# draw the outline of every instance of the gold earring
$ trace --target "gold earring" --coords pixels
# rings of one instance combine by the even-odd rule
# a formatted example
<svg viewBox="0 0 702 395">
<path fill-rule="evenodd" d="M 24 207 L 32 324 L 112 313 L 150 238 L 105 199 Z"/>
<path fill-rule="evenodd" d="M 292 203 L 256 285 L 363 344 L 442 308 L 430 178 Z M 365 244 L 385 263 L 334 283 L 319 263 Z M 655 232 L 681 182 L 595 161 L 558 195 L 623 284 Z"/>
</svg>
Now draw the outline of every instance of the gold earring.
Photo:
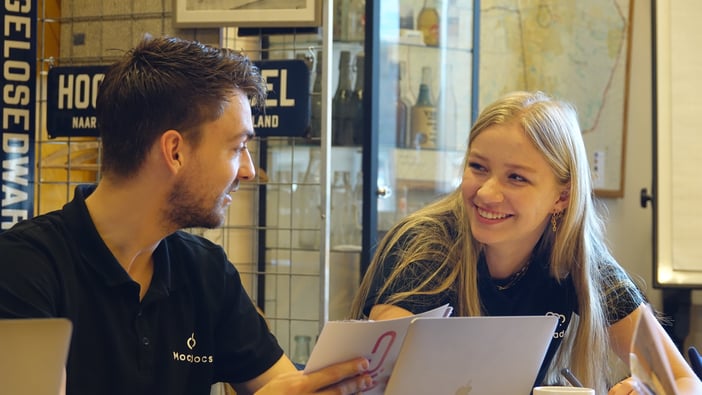
<svg viewBox="0 0 702 395">
<path fill-rule="evenodd" d="M 553 230 L 554 234 L 557 230 L 558 225 L 557 222 L 559 220 L 563 213 L 563 211 L 559 211 L 561 212 L 554 212 L 551 217 L 552 232 Z"/>
</svg>

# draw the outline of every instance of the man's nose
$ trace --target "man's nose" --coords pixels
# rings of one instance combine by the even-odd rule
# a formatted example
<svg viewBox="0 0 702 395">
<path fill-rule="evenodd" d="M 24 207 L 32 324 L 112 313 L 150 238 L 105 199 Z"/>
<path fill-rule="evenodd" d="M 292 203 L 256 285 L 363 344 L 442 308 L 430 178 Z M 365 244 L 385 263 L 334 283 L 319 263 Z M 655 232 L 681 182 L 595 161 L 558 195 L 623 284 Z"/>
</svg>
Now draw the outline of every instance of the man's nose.
<svg viewBox="0 0 702 395">
<path fill-rule="evenodd" d="M 238 172 L 237 177 L 239 179 L 249 181 L 253 180 L 255 178 L 256 172 L 255 168 L 251 154 L 248 149 L 245 149 L 243 153 L 242 158 Z"/>
</svg>

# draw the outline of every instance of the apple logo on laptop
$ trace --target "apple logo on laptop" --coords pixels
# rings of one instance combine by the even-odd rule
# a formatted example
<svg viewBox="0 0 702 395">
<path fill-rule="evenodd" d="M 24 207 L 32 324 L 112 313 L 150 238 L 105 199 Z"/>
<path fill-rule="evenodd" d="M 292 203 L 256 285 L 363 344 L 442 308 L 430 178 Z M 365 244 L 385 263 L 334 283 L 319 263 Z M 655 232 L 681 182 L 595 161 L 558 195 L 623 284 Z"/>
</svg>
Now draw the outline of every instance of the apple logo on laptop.
<svg viewBox="0 0 702 395">
<path fill-rule="evenodd" d="M 469 395 L 472 390 L 472 387 L 470 379 L 466 384 L 461 386 L 456 390 L 455 395 Z"/>
</svg>

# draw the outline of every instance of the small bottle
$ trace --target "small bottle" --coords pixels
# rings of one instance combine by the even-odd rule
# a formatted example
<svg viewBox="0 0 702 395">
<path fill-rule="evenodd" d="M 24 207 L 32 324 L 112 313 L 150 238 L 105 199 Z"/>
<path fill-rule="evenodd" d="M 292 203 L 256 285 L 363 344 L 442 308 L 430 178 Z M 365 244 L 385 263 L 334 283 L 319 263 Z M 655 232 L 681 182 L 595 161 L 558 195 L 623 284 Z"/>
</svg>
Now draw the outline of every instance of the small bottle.
<svg viewBox="0 0 702 395">
<path fill-rule="evenodd" d="M 347 0 L 333 0 L 333 11 L 334 15 L 333 20 L 333 41 L 343 41 L 347 40 L 347 25 L 348 21 L 346 17 L 347 11 Z"/>
<path fill-rule="evenodd" d="M 322 82 L 323 78 L 322 73 L 322 52 L 318 50 L 315 62 L 315 66 L 314 81 L 311 93 L 311 101 L 310 108 L 311 112 L 310 121 L 310 125 L 308 137 L 309 142 L 315 144 L 319 144 L 321 137 L 322 101 Z"/>
<path fill-rule="evenodd" d="M 339 65 L 339 78 L 337 88 L 332 101 L 332 145 L 337 146 L 353 146 L 353 119 L 356 109 L 352 99 L 353 91 L 351 86 L 350 69 L 350 51 L 341 51 Z"/>
<path fill-rule="evenodd" d="M 299 247 L 307 249 L 319 249 L 320 245 L 321 214 L 320 207 L 321 190 L 320 179 L 321 154 L 319 148 L 311 146 L 309 152 L 309 162 L 303 178 L 303 182 L 298 185 L 298 189 L 301 193 L 302 204 L 301 215 L 301 225 L 302 229 L 299 230 Z"/>
<path fill-rule="evenodd" d="M 438 107 L 437 146 L 444 149 L 458 149 L 459 134 L 458 125 L 458 112 L 456 95 L 454 89 L 454 85 L 452 65 L 447 64 L 445 70 L 446 74 L 443 80 L 441 93 L 439 94 Z"/>
<path fill-rule="evenodd" d="M 410 109 L 415 101 L 410 84 L 409 71 L 406 61 L 400 61 L 399 63 L 400 71 L 399 69 L 401 79 L 400 84 L 401 95 L 403 102 L 408 105 L 408 109 Z M 408 120 L 409 123 L 409 117 Z"/>
<path fill-rule="evenodd" d="M 409 211 L 408 207 L 409 203 L 408 200 L 409 194 L 409 190 L 407 186 L 403 185 L 398 195 L 397 202 L 396 222 L 402 219 L 407 216 Z"/>
<path fill-rule="evenodd" d="M 349 244 L 360 246 L 361 244 L 361 235 L 363 219 L 362 220 L 363 198 L 363 176 L 361 170 L 356 175 L 354 186 L 351 192 L 352 208 L 352 215 L 349 238 Z"/>
<path fill-rule="evenodd" d="M 431 68 L 427 66 L 422 68 L 422 80 L 420 84 L 417 100 L 411 111 L 411 127 L 412 143 L 414 148 L 437 148 L 437 123 L 436 108 L 433 103 L 430 87 L 431 83 Z"/>
<path fill-rule="evenodd" d="M 395 64 L 398 76 L 396 98 L 396 146 L 399 148 L 404 148 L 410 146 L 409 123 L 409 110 L 411 107 L 411 102 L 406 99 L 403 94 L 403 84 L 406 77 L 406 63 L 402 61 L 396 65 Z"/>
<path fill-rule="evenodd" d="M 411 5 L 404 1 L 402 1 L 399 6 L 399 10 L 400 16 L 399 25 L 400 29 L 404 29 L 413 30 L 415 25 L 414 14 L 414 10 Z"/>
<path fill-rule="evenodd" d="M 465 18 L 467 13 L 458 7 L 459 0 L 449 0 L 445 10 L 446 17 L 445 20 L 446 40 L 443 41 L 444 45 L 453 48 L 459 48 L 461 43 L 461 38 L 467 41 L 468 37 L 461 37 L 461 26 L 462 18 Z"/>
<path fill-rule="evenodd" d="M 440 20 L 438 11 L 433 0 L 424 0 L 423 6 L 417 16 L 417 29 L 422 32 L 425 45 L 430 46 L 438 46 L 439 42 Z"/>
<path fill-rule="evenodd" d="M 356 77 L 355 84 L 352 96 L 352 109 L 353 113 L 349 115 L 352 120 L 352 141 L 353 145 L 359 146 L 363 144 L 364 132 L 364 116 L 363 101 L 364 79 L 364 67 L 365 57 L 363 53 L 359 53 L 356 57 L 355 65 L 356 69 Z"/>
<path fill-rule="evenodd" d="M 347 30 L 347 40 L 355 42 L 363 42 L 365 35 L 365 26 L 366 22 L 365 15 L 365 0 L 348 0 L 348 12 L 346 16 L 347 20 L 346 26 Z"/>
<path fill-rule="evenodd" d="M 350 242 L 349 235 L 353 225 L 352 204 L 351 200 L 352 196 L 352 191 L 350 183 L 350 173 L 347 171 L 335 171 L 333 181 L 331 188 L 331 223 L 330 242 L 332 247 L 349 244 Z"/>
<path fill-rule="evenodd" d="M 312 72 L 314 66 L 312 57 L 306 53 L 298 53 L 295 58 L 304 62 L 309 71 L 310 77 L 310 84 L 313 82 L 312 79 L 314 76 Z M 308 96 L 308 106 L 310 109 L 310 122 L 305 129 L 304 136 L 309 143 L 309 138 L 312 132 L 312 116 L 311 112 L 312 98 L 313 98 L 312 91 L 313 87 L 314 86 L 310 85 L 308 92 L 310 93 Z"/>
<path fill-rule="evenodd" d="M 307 335 L 296 335 L 294 338 L 295 345 L 292 357 L 292 361 L 297 364 L 304 366 L 308 361 L 310 353 L 310 349 L 311 337 Z"/>
<path fill-rule="evenodd" d="M 277 190 L 278 206 L 273 208 L 272 212 L 277 213 L 277 226 L 278 230 L 276 233 L 276 246 L 280 248 L 290 248 L 291 235 L 289 230 L 292 226 L 292 177 L 290 171 L 278 171 L 276 179 L 277 183 Z M 269 195 L 269 200 L 271 200 Z"/>
</svg>

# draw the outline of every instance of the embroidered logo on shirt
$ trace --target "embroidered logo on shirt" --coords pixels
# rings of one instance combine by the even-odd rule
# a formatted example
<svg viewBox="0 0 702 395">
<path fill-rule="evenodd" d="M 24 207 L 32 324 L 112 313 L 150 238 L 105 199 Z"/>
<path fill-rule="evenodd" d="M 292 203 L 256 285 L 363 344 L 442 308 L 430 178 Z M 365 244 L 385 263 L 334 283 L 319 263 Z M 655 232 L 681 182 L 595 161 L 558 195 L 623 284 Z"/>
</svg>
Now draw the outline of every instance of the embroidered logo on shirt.
<svg viewBox="0 0 702 395">
<path fill-rule="evenodd" d="M 560 325 L 566 322 L 566 318 L 565 315 L 558 313 L 552 312 L 548 312 L 544 315 L 549 316 L 554 316 L 558 317 L 560 322 L 559 325 Z"/>
<path fill-rule="evenodd" d="M 548 312 L 544 315 L 549 316 L 554 316 L 558 318 L 558 324 L 553 336 L 554 339 L 563 338 L 565 334 L 565 328 L 559 331 L 559 327 L 560 329 L 566 322 L 566 317 L 564 314 L 553 312 Z"/>
<path fill-rule="evenodd" d="M 195 347 L 196 343 L 194 336 L 194 334 L 193 332 L 190 338 L 189 337 L 186 343 L 189 349 L 191 350 Z"/>
<path fill-rule="evenodd" d="M 191 353 L 181 353 L 177 351 L 173 351 L 173 358 L 175 361 L 191 363 L 213 363 L 213 355 L 199 355 Z M 194 331 L 189 338 L 185 342 L 189 350 L 194 351 L 197 344 Z"/>
</svg>

